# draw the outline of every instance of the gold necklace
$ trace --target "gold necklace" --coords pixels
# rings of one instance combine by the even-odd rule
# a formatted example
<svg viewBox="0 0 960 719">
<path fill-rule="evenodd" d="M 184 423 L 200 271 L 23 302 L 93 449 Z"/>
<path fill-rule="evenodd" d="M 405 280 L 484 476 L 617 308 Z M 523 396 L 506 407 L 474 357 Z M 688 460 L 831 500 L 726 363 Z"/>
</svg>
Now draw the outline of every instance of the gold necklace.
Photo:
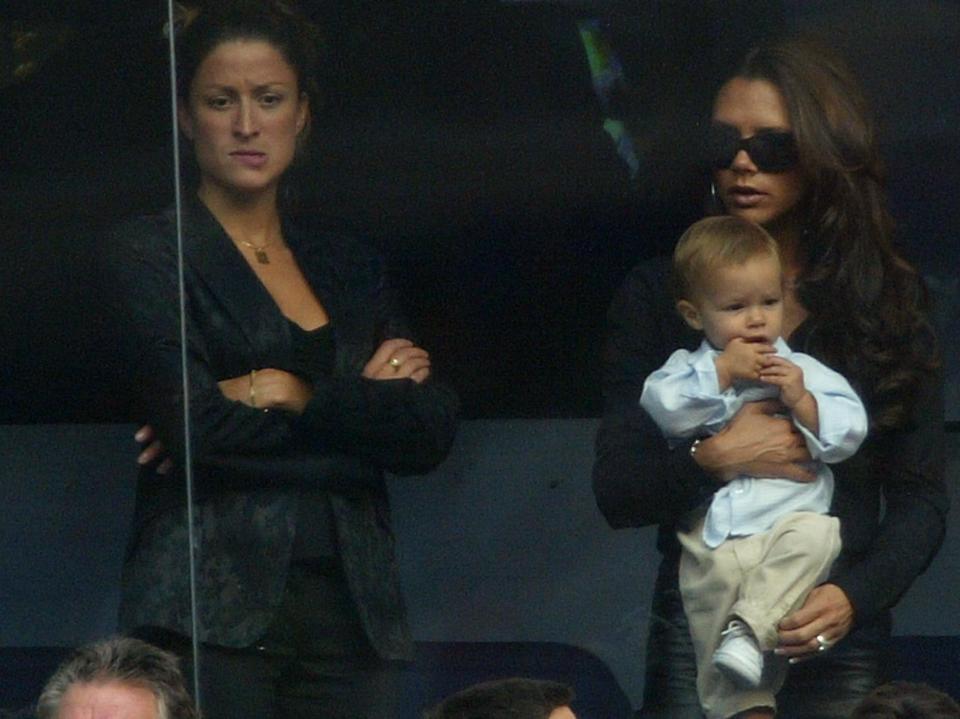
<svg viewBox="0 0 960 719">
<path fill-rule="evenodd" d="M 253 250 L 258 263 L 263 264 L 270 264 L 269 258 L 265 250 L 273 244 L 272 240 L 264 244 L 259 246 L 247 241 L 240 240 L 240 244 Z"/>
</svg>

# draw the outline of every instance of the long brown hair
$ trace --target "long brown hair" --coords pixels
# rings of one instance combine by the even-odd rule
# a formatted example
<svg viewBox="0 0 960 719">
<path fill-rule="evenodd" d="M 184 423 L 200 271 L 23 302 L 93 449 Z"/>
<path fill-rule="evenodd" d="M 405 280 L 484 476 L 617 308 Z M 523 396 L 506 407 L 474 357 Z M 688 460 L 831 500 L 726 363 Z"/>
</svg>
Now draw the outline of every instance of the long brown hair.
<svg viewBox="0 0 960 719">
<path fill-rule="evenodd" d="M 886 207 L 883 167 L 877 146 L 872 115 L 862 91 L 849 69 L 832 51 L 809 40 L 791 39 L 757 47 L 748 52 L 735 76 L 765 80 L 775 85 L 784 97 L 797 143 L 801 169 L 808 187 L 800 212 L 808 261 L 798 287 L 799 297 L 812 316 L 811 349 L 858 386 L 869 411 L 873 427 L 880 430 L 903 427 L 910 422 L 916 390 L 922 375 L 939 365 L 932 329 L 927 317 L 927 294 L 918 272 L 894 247 L 892 219 Z"/>
</svg>

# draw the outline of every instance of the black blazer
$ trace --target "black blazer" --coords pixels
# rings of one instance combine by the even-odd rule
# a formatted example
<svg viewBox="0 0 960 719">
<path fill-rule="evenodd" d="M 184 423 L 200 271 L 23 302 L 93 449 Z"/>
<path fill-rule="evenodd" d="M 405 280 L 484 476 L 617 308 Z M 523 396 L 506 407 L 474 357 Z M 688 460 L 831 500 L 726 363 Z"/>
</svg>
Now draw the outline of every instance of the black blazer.
<svg viewBox="0 0 960 719">
<path fill-rule="evenodd" d="M 193 199 L 184 210 L 183 239 L 187 359 L 198 551 L 197 574 L 200 640 L 231 647 L 250 646 L 268 628 L 283 591 L 294 539 L 299 488 L 311 487 L 329 490 L 340 554 L 348 584 L 373 647 L 384 659 L 408 659 L 412 645 L 399 586 L 383 472 L 422 473 L 442 461 L 453 440 L 457 402 L 451 391 L 431 379 L 421 385 L 407 379 L 374 381 L 359 376 L 365 363 L 383 339 L 410 336 L 386 282 L 382 261 L 364 246 L 348 238 L 327 233 L 307 233 L 285 222 L 284 235 L 305 277 L 329 315 L 336 345 L 335 369 L 328 381 L 314 382 L 314 395 L 303 414 L 258 410 L 224 398 L 216 382 L 265 367 L 293 370 L 293 349 L 288 322 L 216 220 L 202 204 Z M 114 233 L 108 252 L 120 341 L 130 363 L 136 419 L 153 424 L 181 468 L 185 454 L 175 214 L 133 219 Z M 140 473 L 133 533 L 124 568 L 120 626 L 126 631 L 151 625 L 190 634 L 189 572 L 186 557 L 187 512 L 182 475 L 160 477 L 147 468 Z"/>
</svg>

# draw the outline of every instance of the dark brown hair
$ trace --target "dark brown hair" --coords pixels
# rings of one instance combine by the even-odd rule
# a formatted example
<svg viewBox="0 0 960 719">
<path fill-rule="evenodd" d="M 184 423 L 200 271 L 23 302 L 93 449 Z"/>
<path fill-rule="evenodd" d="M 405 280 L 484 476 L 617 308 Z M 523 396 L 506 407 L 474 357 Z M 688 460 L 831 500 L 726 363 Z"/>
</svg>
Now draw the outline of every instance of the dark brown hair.
<svg viewBox="0 0 960 719">
<path fill-rule="evenodd" d="M 277 49 L 296 74 L 300 90 L 306 93 L 313 109 L 319 98 L 317 79 L 318 55 L 322 44 L 318 29 L 298 12 L 293 2 L 282 0 L 208 0 L 187 5 L 178 4 L 178 18 L 176 22 L 176 48 L 177 94 L 182 101 L 188 98 L 192 81 L 201 63 L 216 47 L 225 42 L 237 40 L 262 40 Z"/>
<path fill-rule="evenodd" d="M 735 76 L 765 80 L 776 86 L 784 97 L 797 143 L 801 168 L 808 190 L 800 208 L 808 260 L 798 288 L 799 298 L 812 315 L 811 347 L 802 348 L 817 354 L 857 386 L 867 406 L 873 427 L 882 430 L 908 426 L 921 375 L 939 366 L 932 329 L 927 317 L 927 295 L 918 271 L 902 257 L 893 244 L 893 223 L 886 206 L 882 164 L 877 146 L 871 112 L 855 78 L 843 62 L 827 48 L 808 40 L 792 39 L 756 47 L 747 54 Z"/>
<path fill-rule="evenodd" d="M 879 686 L 857 705 L 851 715 L 851 719 L 960 719 L 960 707 L 949 695 L 926 684 L 899 681 L 895 681 Z"/>
<path fill-rule="evenodd" d="M 425 712 L 424 719 L 547 719 L 554 710 L 571 705 L 575 694 L 567 685 L 552 681 L 523 678 L 510 678 L 485 682 L 471 686 L 449 697 L 432 709 Z"/>
</svg>

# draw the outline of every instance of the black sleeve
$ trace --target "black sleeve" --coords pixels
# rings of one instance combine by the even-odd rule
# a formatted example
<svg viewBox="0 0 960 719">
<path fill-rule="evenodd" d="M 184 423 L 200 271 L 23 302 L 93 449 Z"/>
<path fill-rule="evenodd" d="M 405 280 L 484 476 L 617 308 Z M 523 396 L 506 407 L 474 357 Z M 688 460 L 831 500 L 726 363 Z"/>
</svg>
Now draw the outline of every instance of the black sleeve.
<svg viewBox="0 0 960 719">
<path fill-rule="evenodd" d="M 298 423 L 300 429 L 348 455 L 365 458 L 394 473 L 409 474 L 427 472 L 444 459 L 453 441 L 457 422 L 458 400 L 452 390 L 432 376 L 419 384 L 410 379 L 373 380 L 358 376 L 338 376 L 314 387 L 315 394 Z M 374 350 L 386 339 L 397 338 L 416 340 L 400 313 L 397 301 L 379 257 L 371 256 L 368 263 L 363 301 L 373 309 L 375 331 Z"/>
<path fill-rule="evenodd" d="M 667 259 L 662 258 L 637 266 L 631 273 L 609 309 L 603 372 L 604 414 L 596 440 L 596 453 L 593 471 L 593 488 L 599 508 L 613 528 L 655 524 L 671 525 L 684 513 L 702 502 L 714 492 L 717 485 L 689 456 L 689 442 L 670 449 L 657 426 L 640 406 L 639 400 L 646 377 L 665 362 L 672 351 L 681 347 L 696 348 L 698 340 L 696 334 L 686 328 L 674 311 L 668 285 Z"/>
<path fill-rule="evenodd" d="M 204 339 L 190 320 L 182 332 L 180 292 L 175 244 L 171 241 L 169 217 L 139 218 L 125 224 L 111 236 L 105 254 L 116 340 L 128 368 L 133 418 L 137 421 L 151 423 L 177 466 L 183 466 L 187 448 L 184 418 L 184 396 L 189 393 L 190 419 L 190 452 L 195 461 L 202 461 L 208 455 L 239 453 L 269 455 L 289 447 L 294 438 L 289 415 L 283 412 L 265 413 L 227 399 L 221 392 L 209 363 Z M 189 296 L 184 306 L 188 317 L 191 310 Z M 187 274 L 184 281 L 188 285 L 196 279 Z M 189 386 L 184 386 L 184 369 L 189 377 Z M 186 353 L 182 352 L 185 337 Z"/>
<path fill-rule="evenodd" d="M 856 623 L 862 624 L 893 607 L 914 581 L 929 565 L 944 539 L 949 502 L 945 480 L 945 445 L 942 377 L 938 372 L 927 377 L 918 394 L 914 423 L 907 429 L 887 432 L 873 439 L 865 449 L 868 470 L 863 482 L 879 484 L 882 491 L 883 509 L 878 529 L 855 562 L 847 564 L 829 580 L 844 590 L 854 607 Z M 853 526 L 859 519 L 854 515 L 849 520 Z M 838 483 L 845 481 L 842 473 L 838 478 Z"/>
<path fill-rule="evenodd" d="M 449 449 L 455 429 L 457 404 L 454 394 L 438 383 L 415 384 L 411 381 L 373 382 L 357 377 L 337 377 L 315 387 L 315 394 L 302 417 L 283 411 L 265 412 L 225 398 L 218 386 L 203 336 L 197 331 L 197 323 L 188 321 L 186 331 L 186 369 L 189 379 L 191 458 L 202 467 L 231 468 L 239 475 L 289 477 L 291 466 L 329 466 L 331 456 L 340 455 L 359 467 L 364 461 L 392 471 L 425 471 L 440 461 Z M 168 236 L 169 230 L 158 217 L 157 222 L 138 221 L 121 228 L 112 240 L 109 258 L 115 283 L 113 303 L 118 317 L 117 333 L 125 349 L 132 375 L 135 417 L 153 424 L 176 462 L 182 467 L 186 453 L 183 413 L 184 401 L 179 288 L 175 250 Z M 401 324 L 382 278 L 363 285 L 357 297 L 376 303 L 382 331 L 387 333 Z M 187 284 L 201 280 L 187 276 Z M 229 476 L 230 471 L 217 471 L 218 475 Z M 188 294 L 186 313 L 191 313 Z"/>
</svg>

